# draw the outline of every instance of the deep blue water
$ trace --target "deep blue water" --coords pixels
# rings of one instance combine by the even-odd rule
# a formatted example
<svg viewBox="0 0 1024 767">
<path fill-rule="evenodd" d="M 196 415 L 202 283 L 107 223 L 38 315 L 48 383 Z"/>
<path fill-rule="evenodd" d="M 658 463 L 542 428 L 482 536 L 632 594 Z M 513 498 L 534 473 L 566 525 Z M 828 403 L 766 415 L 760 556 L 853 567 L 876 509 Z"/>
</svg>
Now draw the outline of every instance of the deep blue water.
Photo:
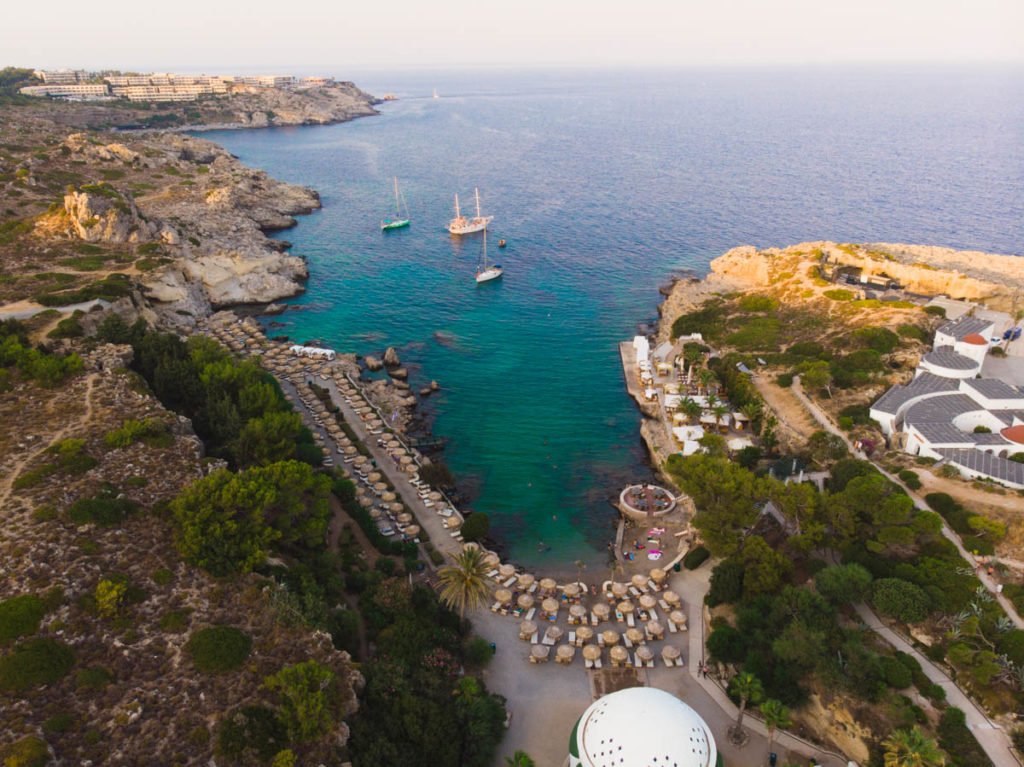
<svg viewBox="0 0 1024 767">
<path fill-rule="evenodd" d="M 206 133 L 248 163 L 321 192 L 325 207 L 282 235 L 310 262 L 311 280 L 281 332 L 300 340 L 318 338 L 341 350 L 375 354 L 394 344 L 412 368 L 414 386 L 436 378 L 445 388 L 432 402 L 436 433 L 451 439 L 444 457 L 473 496 L 471 508 L 489 512 L 496 532 L 518 559 L 530 564 L 581 558 L 601 562 L 613 515 L 607 501 L 628 479 L 649 476 L 638 434 L 638 415 L 624 390 L 616 345 L 656 312 L 657 288 L 674 269 L 705 270 L 709 260 L 735 245 L 774 246 L 816 239 L 913 242 L 1013 253 L 1024 252 L 1024 70 L 978 69 L 955 71 L 818 70 L 591 73 L 371 74 L 356 79 L 370 93 L 396 92 L 401 100 L 381 106 L 382 115 L 338 126 Z M 472 277 L 480 246 L 479 236 L 454 240 L 444 230 L 456 191 L 468 203 L 475 185 L 481 189 L 486 212 L 495 215 L 489 251 L 507 268 L 502 281 L 477 288 Z M 377 225 L 390 206 L 390 179 L 397 174 L 412 213 L 412 228 L 383 235 Z M 510 241 L 506 251 L 493 248 L 499 236 Z M 553 548 L 538 554 L 539 540 Z"/>
</svg>

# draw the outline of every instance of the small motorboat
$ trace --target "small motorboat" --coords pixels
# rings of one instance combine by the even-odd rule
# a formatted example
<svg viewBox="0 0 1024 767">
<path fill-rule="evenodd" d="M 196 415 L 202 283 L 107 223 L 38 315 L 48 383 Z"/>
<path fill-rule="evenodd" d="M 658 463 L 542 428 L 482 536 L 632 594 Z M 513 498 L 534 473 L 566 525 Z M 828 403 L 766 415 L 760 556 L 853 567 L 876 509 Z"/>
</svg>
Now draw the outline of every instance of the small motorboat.
<svg viewBox="0 0 1024 767">
<path fill-rule="evenodd" d="M 499 239 L 498 246 L 500 248 L 505 248 L 508 242 L 504 239 Z"/>
</svg>

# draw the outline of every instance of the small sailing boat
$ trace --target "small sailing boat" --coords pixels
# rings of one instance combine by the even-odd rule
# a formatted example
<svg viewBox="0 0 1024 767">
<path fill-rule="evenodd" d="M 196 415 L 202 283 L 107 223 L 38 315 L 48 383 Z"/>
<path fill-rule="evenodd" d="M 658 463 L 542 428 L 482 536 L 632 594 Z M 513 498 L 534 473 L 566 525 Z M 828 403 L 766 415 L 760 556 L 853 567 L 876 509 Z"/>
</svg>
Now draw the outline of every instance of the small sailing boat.
<svg viewBox="0 0 1024 767">
<path fill-rule="evenodd" d="M 458 195 L 455 195 L 455 218 L 450 221 L 448 229 L 451 234 L 460 235 L 478 232 L 479 231 L 485 231 L 488 224 L 493 220 L 493 216 L 482 216 L 481 212 L 479 191 L 475 188 L 476 212 L 476 216 L 472 218 L 465 217 L 461 213 Z"/>
<path fill-rule="evenodd" d="M 411 222 L 409 218 L 408 210 L 404 198 L 399 189 L 397 178 L 395 176 L 394 181 L 395 207 L 396 212 L 393 217 L 385 217 L 381 222 L 381 230 L 385 231 L 403 228 L 409 226 Z M 405 218 L 402 217 L 402 209 L 405 208 Z"/>
<path fill-rule="evenodd" d="M 478 266 L 475 277 L 477 283 L 479 284 L 500 278 L 503 274 L 503 269 L 500 264 L 490 264 L 487 257 L 487 245 L 486 228 L 484 231 L 481 260 Z"/>
<path fill-rule="evenodd" d="M 433 89 L 432 98 L 434 99 L 438 99 L 440 98 L 438 92 L 436 88 Z"/>
</svg>

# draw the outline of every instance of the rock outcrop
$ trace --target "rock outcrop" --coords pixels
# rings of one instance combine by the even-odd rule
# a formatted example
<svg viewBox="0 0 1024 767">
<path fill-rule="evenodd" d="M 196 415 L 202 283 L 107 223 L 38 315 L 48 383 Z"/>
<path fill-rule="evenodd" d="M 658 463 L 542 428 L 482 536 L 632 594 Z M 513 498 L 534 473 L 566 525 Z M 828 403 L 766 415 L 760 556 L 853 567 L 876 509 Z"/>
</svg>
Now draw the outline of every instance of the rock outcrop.
<svg viewBox="0 0 1024 767">
<path fill-rule="evenodd" d="M 392 368 L 399 367 L 401 363 L 398 355 L 394 347 L 389 346 L 386 350 L 383 358 L 383 362 L 386 367 Z"/>
</svg>

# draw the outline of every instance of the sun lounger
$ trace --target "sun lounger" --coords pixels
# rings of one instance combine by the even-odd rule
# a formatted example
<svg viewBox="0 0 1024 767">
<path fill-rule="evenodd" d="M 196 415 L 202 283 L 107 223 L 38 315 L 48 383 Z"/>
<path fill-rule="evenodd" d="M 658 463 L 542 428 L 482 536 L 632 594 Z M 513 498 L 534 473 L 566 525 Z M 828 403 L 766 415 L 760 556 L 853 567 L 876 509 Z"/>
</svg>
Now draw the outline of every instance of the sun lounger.
<svg viewBox="0 0 1024 767">
<path fill-rule="evenodd" d="M 496 569 L 494 569 L 487 573 L 487 577 L 492 579 L 497 575 L 499 571 Z"/>
<path fill-rule="evenodd" d="M 599 622 L 598 618 L 594 615 L 592 613 L 591 618 L 591 625 L 596 627 L 599 623 Z"/>
<path fill-rule="evenodd" d="M 507 588 L 509 587 L 514 583 L 515 583 L 517 579 L 514 575 L 504 582 L 503 586 Z"/>
<path fill-rule="evenodd" d="M 536 612 L 536 608 L 535 607 L 531 607 L 527 613 L 525 617 L 526 620 L 532 620 Z"/>
<path fill-rule="evenodd" d="M 674 622 L 668 621 L 668 626 L 670 633 L 676 633 L 678 632 L 678 628 L 676 626 Z"/>
<path fill-rule="evenodd" d="M 568 640 L 569 644 L 575 646 L 576 644 L 576 634 L 574 631 L 570 631 L 568 636 Z"/>
<path fill-rule="evenodd" d="M 648 668 L 654 668 L 655 664 L 653 656 L 651 659 L 646 662 L 645 666 Z"/>
<path fill-rule="evenodd" d="M 601 659 L 596 659 L 594 662 L 593 668 L 596 669 L 601 669 L 602 667 L 602 663 Z"/>
<path fill-rule="evenodd" d="M 623 637 L 623 641 L 626 648 L 631 649 L 633 648 L 633 644 L 629 638 L 630 637 L 624 636 Z"/>
<path fill-rule="evenodd" d="M 538 587 L 538 585 L 536 582 L 532 584 L 528 590 L 529 593 L 532 594 L 536 592 Z"/>
<path fill-rule="evenodd" d="M 633 662 L 634 661 L 633 665 L 637 668 L 641 668 L 643 666 L 643 662 L 638 655 L 634 654 Z"/>
<path fill-rule="evenodd" d="M 592 661 L 588 659 L 584 659 L 585 661 L 585 666 L 588 670 L 594 667 L 593 665 L 593 661 Z"/>
<path fill-rule="evenodd" d="M 541 640 L 543 645 L 554 646 L 555 640 L 549 636 L 545 634 L 544 638 Z"/>
<path fill-rule="evenodd" d="M 648 612 L 649 620 L 659 621 L 659 616 L 655 609 L 652 609 Z"/>
<path fill-rule="evenodd" d="M 497 612 L 500 607 L 501 607 L 501 603 L 497 601 L 492 605 L 491 610 L 493 612 Z"/>
<path fill-rule="evenodd" d="M 535 631 L 532 635 L 530 640 L 531 644 L 537 644 L 539 640 L 538 637 L 538 633 L 536 632 Z"/>
<path fill-rule="evenodd" d="M 634 617 L 632 613 L 628 613 L 626 617 L 628 626 L 632 628 L 633 627 L 635 627 L 635 622 Z"/>
<path fill-rule="evenodd" d="M 629 589 L 629 593 L 633 595 L 635 597 L 639 597 L 640 595 L 640 591 L 634 586 L 630 586 Z"/>
<path fill-rule="evenodd" d="M 598 641 L 598 645 L 603 648 L 605 645 L 603 634 L 598 634 L 597 637 Z"/>
<path fill-rule="evenodd" d="M 665 612 L 671 612 L 670 606 L 668 604 L 664 599 L 658 599 L 658 603 Z"/>
</svg>

